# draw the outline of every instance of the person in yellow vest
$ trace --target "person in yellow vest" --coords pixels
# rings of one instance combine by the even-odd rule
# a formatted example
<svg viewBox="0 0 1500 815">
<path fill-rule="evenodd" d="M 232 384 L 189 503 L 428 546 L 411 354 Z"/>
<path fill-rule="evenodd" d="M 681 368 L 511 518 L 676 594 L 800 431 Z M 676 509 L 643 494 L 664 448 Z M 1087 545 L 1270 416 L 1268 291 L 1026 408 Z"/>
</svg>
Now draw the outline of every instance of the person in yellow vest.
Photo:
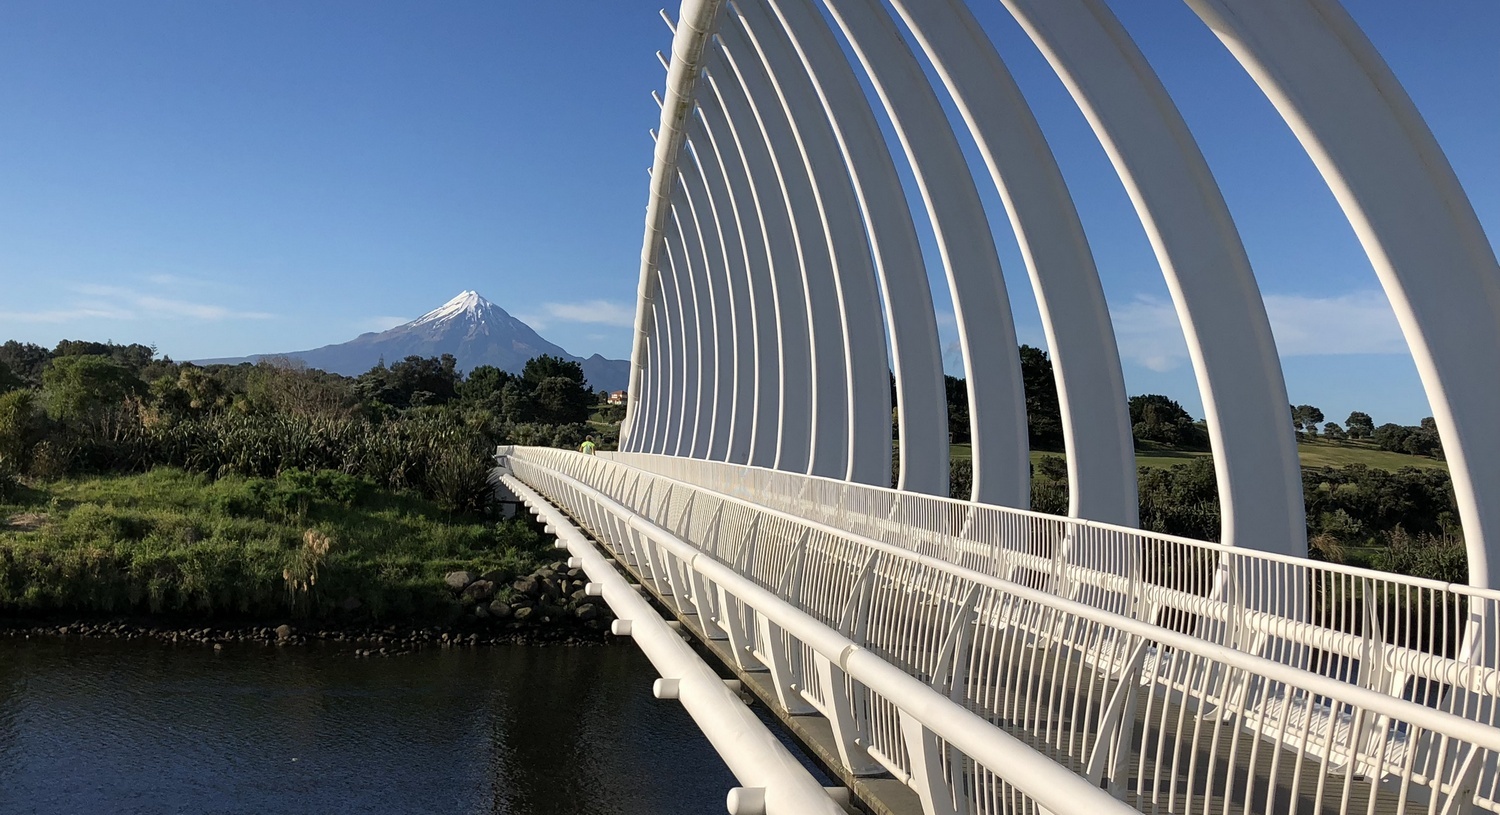
<svg viewBox="0 0 1500 815">
<path fill-rule="evenodd" d="M 579 446 L 579 451 L 587 455 L 594 455 L 596 451 L 596 445 L 591 435 L 588 435 L 583 443 Z"/>
</svg>

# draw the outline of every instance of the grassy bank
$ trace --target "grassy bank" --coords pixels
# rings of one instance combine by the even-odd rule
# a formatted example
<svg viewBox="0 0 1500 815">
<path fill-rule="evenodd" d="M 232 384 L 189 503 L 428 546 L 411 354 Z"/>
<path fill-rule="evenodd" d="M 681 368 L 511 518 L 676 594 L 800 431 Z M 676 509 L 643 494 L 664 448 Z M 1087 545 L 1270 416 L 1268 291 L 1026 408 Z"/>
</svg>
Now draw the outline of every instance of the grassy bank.
<svg viewBox="0 0 1500 815">
<path fill-rule="evenodd" d="M 540 535 L 526 520 L 492 523 L 478 517 L 449 514 L 430 501 L 375 488 L 370 482 L 333 472 L 288 471 L 273 479 L 228 476 L 217 480 L 173 469 L 157 469 L 145 474 L 66 479 L 23 486 L 0 498 L 0 609 L 30 613 L 144 613 L 223 618 L 308 618 L 351 621 L 446 620 L 460 613 L 460 605 L 443 583 L 444 573 L 460 569 L 511 577 L 528 572 L 549 558 Z"/>
</svg>

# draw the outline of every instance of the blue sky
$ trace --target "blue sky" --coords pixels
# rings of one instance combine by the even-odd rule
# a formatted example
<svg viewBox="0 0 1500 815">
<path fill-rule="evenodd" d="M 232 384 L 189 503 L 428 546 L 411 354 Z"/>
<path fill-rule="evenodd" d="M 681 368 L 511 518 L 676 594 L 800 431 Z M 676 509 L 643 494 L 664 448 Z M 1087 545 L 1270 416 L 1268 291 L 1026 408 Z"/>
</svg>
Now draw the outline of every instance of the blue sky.
<svg viewBox="0 0 1500 815">
<path fill-rule="evenodd" d="M 152 343 L 178 359 L 314 348 L 412 319 L 465 289 L 476 289 L 575 354 L 627 355 L 656 107 L 648 95 L 663 82 L 654 52 L 670 42 L 655 4 L 622 0 L 565 3 L 503 2 L 28 2 L 0 0 L 0 336 L 51 344 L 64 337 Z M 1272 315 L 1293 401 L 1317 403 L 1334 420 L 1362 408 L 1381 420 L 1414 422 L 1429 411 L 1372 270 L 1326 188 L 1272 108 L 1204 26 L 1181 3 L 1120 1 L 1112 4 L 1173 93 L 1204 149 L 1240 226 Z M 1193 380 L 1154 259 L 1117 178 L 1061 84 L 996 1 L 974 2 L 1036 110 L 1079 203 L 1114 312 L 1131 392 L 1164 392 L 1200 412 Z M 1456 169 L 1493 241 L 1500 229 L 1500 5 L 1489 0 L 1346 0 L 1346 5 L 1403 80 Z M 1030 289 L 996 195 L 987 195 L 1022 340 L 1043 344 Z"/>
</svg>

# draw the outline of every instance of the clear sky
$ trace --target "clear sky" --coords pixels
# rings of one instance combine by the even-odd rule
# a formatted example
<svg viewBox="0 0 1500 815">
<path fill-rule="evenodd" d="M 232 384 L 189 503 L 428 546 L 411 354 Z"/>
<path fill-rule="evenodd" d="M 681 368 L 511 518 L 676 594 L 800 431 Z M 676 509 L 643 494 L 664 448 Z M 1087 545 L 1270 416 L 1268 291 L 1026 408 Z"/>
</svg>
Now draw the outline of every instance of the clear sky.
<svg viewBox="0 0 1500 815">
<path fill-rule="evenodd" d="M 664 82 L 654 52 L 670 44 L 655 3 L 632 0 L 388 2 L 0 0 L 0 336 L 52 345 L 63 337 L 151 343 L 180 360 L 295 350 L 342 341 L 414 318 L 465 289 L 476 289 L 576 355 L 628 356 L 655 106 L 648 94 Z M 1114 0 L 1113 5 L 1175 97 L 1217 175 L 1245 240 L 1272 315 L 1293 401 L 1315 403 L 1336 421 L 1359 408 L 1384 421 L 1414 422 L 1428 412 L 1414 370 L 1373 272 L 1324 184 L 1275 112 L 1214 37 L 1181 3 Z M 1036 110 L 1073 190 L 1101 268 L 1124 354 L 1129 392 L 1166 392 L 1201 414 L 1190 368 L 1154 258 L 1115 174 L 1066 92 L 997 1 L 974 2 Z M 1453 164 L 1493 242 L 1500 229 L 1500 4 L 1490 0 L 1346 0 L 1346 5 L 1406 85 Z M 1044 344 L 1029 285 L 996 195 L 987 195 L 1023 342 Z"/>
</svg>

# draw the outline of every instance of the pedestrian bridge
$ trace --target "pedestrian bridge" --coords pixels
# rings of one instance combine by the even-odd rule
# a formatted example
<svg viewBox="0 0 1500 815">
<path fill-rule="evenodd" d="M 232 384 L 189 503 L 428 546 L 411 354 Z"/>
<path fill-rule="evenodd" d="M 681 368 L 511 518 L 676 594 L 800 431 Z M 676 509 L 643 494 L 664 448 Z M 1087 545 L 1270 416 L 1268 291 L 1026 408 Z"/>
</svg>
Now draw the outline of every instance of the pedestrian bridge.
<svg viewBox="0 0 1500 815">
<path fill-rule="evenodd" d="M 1250 257 L 1192 129 L 1107 0 L 998 0 L 1052 69 L 1103 148 L 1154 252 L 1188 345 L 1213 452 L 1223 526 L 1216 544 L 1139 531 L 1134 451 L 1121 362 L 1098 264 L 1047 136 L 987 30 L 965 0 L 684 0 L 674 20 L 644 227 L 629 398 L 617 454 L 502 447 L 496 479 L 544 519 L 661 674 L 655 694 L 680 701 L 741 783 L 727 796 L 731 813 L 833 813 L 852 805 L 889 813 L 1500 813 L 1500 590 L 1500 266 L 1458 178 L 1400 82 L 1338 0 L 1183 0 L 1272 104 L 1338 202 L 1394 309 L 1442 438 L 1467 551 L 1469 585 L 1453 585 L 1308 560 L 1301 477 L 1282 369 Z M 1052 361 L 1068 470 L 1068 518 L 1031 513 L 1027 404 L 1011 304 L 984 196 L 997 193 L 1020 252 Z M 946 285 L 966 382 L 973 492 L 949 499 L 949 418 L 931 272 Z M 839 782 L 827 790 L 741 701 L 758 695 Z"/>
</svg>

